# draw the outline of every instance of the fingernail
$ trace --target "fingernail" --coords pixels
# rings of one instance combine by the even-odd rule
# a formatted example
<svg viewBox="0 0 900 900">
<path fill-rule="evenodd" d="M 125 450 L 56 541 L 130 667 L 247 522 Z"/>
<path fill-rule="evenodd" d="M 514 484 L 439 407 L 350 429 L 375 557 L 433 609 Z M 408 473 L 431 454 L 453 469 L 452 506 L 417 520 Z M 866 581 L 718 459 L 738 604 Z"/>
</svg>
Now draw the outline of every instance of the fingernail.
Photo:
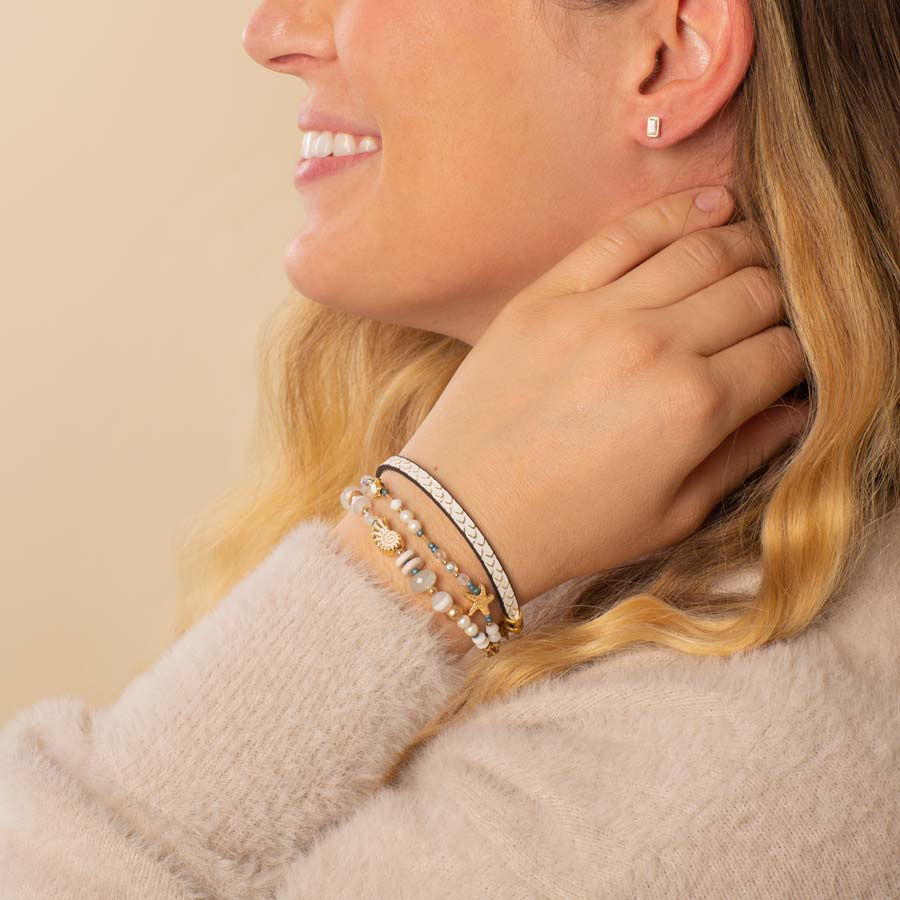
<svg viewBox="0 0 900 900">
<path fill-rule="evenodd" d="M 695 205 L 704 212 L 711 212 L 720 206 L 729 194 L 728 190 L 722 186 L 717 186 L 717 187 L 701 191 L 695 198 Z"/>
</svg>

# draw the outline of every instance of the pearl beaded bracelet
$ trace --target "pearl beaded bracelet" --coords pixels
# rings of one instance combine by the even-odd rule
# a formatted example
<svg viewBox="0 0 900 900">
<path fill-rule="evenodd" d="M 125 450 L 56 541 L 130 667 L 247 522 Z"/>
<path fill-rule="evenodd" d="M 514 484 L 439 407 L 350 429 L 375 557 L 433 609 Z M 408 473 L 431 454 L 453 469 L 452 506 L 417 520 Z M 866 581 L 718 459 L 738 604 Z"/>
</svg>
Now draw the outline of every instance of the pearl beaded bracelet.
<svg viewBox="0 0 900 900">
<path fill-rule="evenodd" d="M 391 528 L 385 518 L 374 515 L 370 498 L 389 497 L 389 491 L 378 478 L 367 474 L 360 481 L 361 489 L 351 485 L 341 492 L 340 501 L 344 508 L 360 515 L 371 525 L 374 543 L 383 551 L 396 556 L 395 563 L 402 572 L 410 576 L 412 590 L 417 594 L 426 593 L 432 597 L 432 608 L 437 612 L 443 612 L 470 637 L 475 645 L 489 656 L 499 651 L 502 627 L 493 622 L 489 605 L 494 598 L 483 586 L 478 586 L 451 561 L 447 561 L 447 554 L 425 535 L 422 525 L 409 509 L 404 509 L 398 497 L 390 500 L 391 509 L 399 512 L 409 531 L 424 539 L 432 553 L 438 558 L 446 572 L 453 575 L 468 588 L 465 598 L 472 604 L 468 613 L 454 604 L 452 596 L 446 591 L 439 591 L 435 586 L 436 574 L 424 566 L 423 560 L 410 548 L 405 548 L 402 536 Z M 484 615 L 487 623 L 483 633 L 470 617 L 477 611 Z"/>
</svg>

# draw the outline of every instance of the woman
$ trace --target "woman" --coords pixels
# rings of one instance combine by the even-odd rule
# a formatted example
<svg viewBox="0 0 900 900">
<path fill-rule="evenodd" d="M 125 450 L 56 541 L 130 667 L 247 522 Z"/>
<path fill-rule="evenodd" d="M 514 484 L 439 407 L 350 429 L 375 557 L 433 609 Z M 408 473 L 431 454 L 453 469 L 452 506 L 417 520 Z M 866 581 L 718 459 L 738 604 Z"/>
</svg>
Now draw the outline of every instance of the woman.
<svg viewBox="0 0 900 900">
<path fill-rule="evenodd" d="M 243 43 L 256 62 L 307 82 L 302 163 L 296 178 L 308 222 L 289 247 L 286 267 L 301 298 L 277 317 L 265 364 L 260 478 L 219 508 L 185 555 L 192 588 L 179 639 L 106 710 L 72 698 L 42 700 L 3 729 L 0 786 L 0 884 L 3 898 L 692 897 L 890 898 L 900 896 L 900 667 L 900 241 L 895 219 L 900 200 L 900 16 L 894 0 L 581 0 L 464 0 L 450 5 L 401 0 L 263 0 L 247 24 Z"/>
</svg>

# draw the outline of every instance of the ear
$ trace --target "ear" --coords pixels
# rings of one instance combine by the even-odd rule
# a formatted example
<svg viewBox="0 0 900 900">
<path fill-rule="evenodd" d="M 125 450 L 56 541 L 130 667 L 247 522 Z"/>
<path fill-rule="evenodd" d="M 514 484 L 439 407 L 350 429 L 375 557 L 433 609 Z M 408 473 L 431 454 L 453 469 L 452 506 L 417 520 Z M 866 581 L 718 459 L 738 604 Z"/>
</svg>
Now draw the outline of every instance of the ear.
<svg viewBox="0 0 900 900">
<path fill-rule="evenodd" d="M 742 82 L 750 65 L 755 45 L 753 18 L 749 0 L 660 0 L 649 7 L 643 5 L 633 45 L 636 49 L 633 68 L 627 73 L 628 107 L 635 121 L 629 125 L 636 140 L 647 147 L 658 148 L 670 146 L 694 134 L 726 105 Z M 659 137 L 654 138 L 647 135 L 647 119 L 652 116 L 660 117 Z"/>
</svg>

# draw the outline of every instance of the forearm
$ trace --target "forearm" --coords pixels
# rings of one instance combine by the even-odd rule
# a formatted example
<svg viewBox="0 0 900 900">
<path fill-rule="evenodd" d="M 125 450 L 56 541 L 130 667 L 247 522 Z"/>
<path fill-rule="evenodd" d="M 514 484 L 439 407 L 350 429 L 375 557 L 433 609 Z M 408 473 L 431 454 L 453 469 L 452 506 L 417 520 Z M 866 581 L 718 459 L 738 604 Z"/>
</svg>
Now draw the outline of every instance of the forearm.
<svg viewBox="0 0 900 900">
<path fill-rule="evenodd" d="M 410 585 L 410 580 L 394 563 L 394 557 L 377 548 L 372 539 L 372 528 L 358 513 L 350 512 L 335 526 L 335 533 L 342 544 L 350 549 L 382 583 L 394 589 L 429 611 L 434 619 L 434 627 L 444 635 L 451 651 L 460 656 L 473 649 L 472 640 L 446 615 L 433 612 L 429 594 L 415 594 Z M 482 564 L 466 540 L 423 490 L 401 474 L 387 469 L 380 477 L 392 498 L 397 498 L 414 511 L 427 537 L 446 551 L 448 560 L 452 561 L 477 584 L 494 593 Z M 396 511 L 390 510 L 387 498 L 373 499 L 372 510 L 403 536 L 405 546 L 412 547 L 430 569 L 437 574 L 436 588 L 449 592 L 458 606 L 465 607 L 465 589 L 456 577 L 446 572 L 428 548 L 426 538 L 410 533 Z M 504 612 L 498 598 L 491 603 L 492 620 L 499 623 Z M 483 630 L 484 622 L 477 612 L 472 618 Z"/>
</svg>

